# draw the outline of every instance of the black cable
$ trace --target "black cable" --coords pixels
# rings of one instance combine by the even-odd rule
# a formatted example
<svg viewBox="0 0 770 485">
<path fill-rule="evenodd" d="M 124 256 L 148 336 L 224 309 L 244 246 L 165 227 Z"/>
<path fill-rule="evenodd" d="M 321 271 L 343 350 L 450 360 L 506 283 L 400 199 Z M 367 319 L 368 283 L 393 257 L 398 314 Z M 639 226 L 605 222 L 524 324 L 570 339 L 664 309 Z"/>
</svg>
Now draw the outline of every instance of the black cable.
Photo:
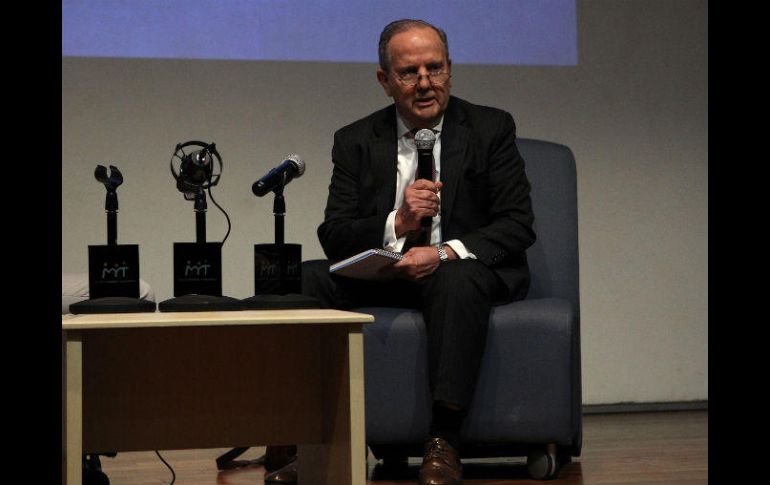
<svg viewBox="0 0 770 485">
<path fill-rule="evenodd" d="M 231 222 L 229 217 L 225 210 L 217 203 L 213 197 L 211 190 L 211 185 L 208 188 L 209 197 L 216 207 L 225 215 L 227 222 L 227 226 L 228 226 L 226 234 L 222 241 L 223 245 L 231 232 Z"/>
<path fill-rule="evenodd" d="M 168 467 L 172 474 L 172 480 L 169 485 L 174 485 L 176 477 L 173 469 L 160 454 L 158 450 L 155 450 L 155 452 L 162 462 Z"/>
</svg>

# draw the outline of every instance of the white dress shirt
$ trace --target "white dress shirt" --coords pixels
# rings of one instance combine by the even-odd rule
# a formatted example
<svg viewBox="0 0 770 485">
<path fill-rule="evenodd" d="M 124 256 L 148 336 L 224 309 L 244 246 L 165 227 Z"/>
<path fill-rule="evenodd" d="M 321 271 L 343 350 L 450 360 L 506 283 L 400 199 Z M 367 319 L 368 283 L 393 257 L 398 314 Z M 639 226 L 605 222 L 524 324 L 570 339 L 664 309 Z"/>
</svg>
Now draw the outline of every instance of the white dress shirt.
<svg viewBox="0 0 770 485">
<path fill-rule="evenodd" d="M 384 233 L 383 248 L 390 251 L 399 252 L 403 249 L 406 240 L 406 236 L 397 239 L 395 229 L 395 217 L 398 209 L 403 203 L 405 189 L 414 182 L 417 168 L 417 151 L 411 131 L 397 111 L 397 131 L 398 139 L 397 162 L 396 195 L 394 209 L 387 218 Z M 475 255 L 469 252 L 462 242 L 456 239 L 448 241 L 442 241 L 441 228 L 441 211 L 438 215 L 432 218 L 432 222 L 430 244 L 435 246 L 441 243 L 449 245 L 460 259 L 472 258 L 476 259 Z M 433 148 L 433 155 L 435 163 L 435 181 L 440 181 L 441 177 L 440 157 L 441 151 L 441 136 L 443 125 L 443 115 L 437 125 L 432 128 L 436 135 L 436 141 Z M 441 195 L 439 190 L 439 200 Z"/>
</svg>

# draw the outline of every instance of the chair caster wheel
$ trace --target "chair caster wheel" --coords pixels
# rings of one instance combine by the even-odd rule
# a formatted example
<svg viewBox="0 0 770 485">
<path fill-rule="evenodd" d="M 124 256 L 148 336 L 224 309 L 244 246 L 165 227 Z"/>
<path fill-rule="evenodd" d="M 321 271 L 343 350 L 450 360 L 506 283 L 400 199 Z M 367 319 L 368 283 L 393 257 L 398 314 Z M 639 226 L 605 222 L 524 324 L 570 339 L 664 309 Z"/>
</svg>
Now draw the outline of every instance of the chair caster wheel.
<svg viewBox="0 0 770 485">
<path fill-rule="evenodd" d="M 558 470 L 558 464 L 555 445 L 550 444 L 544 449 L 536 449 L 531 451 L 527 457 L 527 469 L 530 476 L 536 480 L 550 480 L 556 477 Z"/>
</svg>

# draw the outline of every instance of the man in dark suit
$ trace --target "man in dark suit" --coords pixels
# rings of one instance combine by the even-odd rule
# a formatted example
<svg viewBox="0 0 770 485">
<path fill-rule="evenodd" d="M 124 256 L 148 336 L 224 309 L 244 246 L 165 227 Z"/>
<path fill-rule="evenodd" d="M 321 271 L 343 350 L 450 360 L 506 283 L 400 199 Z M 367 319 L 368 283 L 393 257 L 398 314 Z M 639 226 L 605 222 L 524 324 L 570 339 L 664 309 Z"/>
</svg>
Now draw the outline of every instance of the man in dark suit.
<svg viewBox="0 0 770 485">
<path fill-rule="evenodd" d="M 431 424 L 419 477 L 421 485 L 458 484 L 463 480 L 459 456 L 460 428 L 472 398 L 479 369 L 492 305 L 524 298 L 530 281 L 525 251 L 535 240 L 528 180 L 515 141 L 515 124 L 510 114 L 497 109 L 475 105 L 450 95 L 451 65 L 445 32 L 420 20 L 400 20 L 387 25 L 380 36 L 378 81 L 395 103 L 335 132 L 332 154 L 333 168 L 324 220 L 318 229 L 319 240 L 329 260 L 340 260 L 374 247 L 403 252 L 404 258 L 393 266 L 395 279 L 372 282 L 329 275 L 329 261 L 310 261 L 303 266 L 303 291 L 319 299 L 325 307 L 352 308 L 359 306 L 406 306 L 422 309 L 428 334 L 429 374 L 433 403 Z M 417 156 L 413 135 L 418 128 L 434 130 L 434 180 L 415 179 Z M 431 218 L 432 226 L 425 232 L 419 223 L 423 217 Z"/>
</svg>

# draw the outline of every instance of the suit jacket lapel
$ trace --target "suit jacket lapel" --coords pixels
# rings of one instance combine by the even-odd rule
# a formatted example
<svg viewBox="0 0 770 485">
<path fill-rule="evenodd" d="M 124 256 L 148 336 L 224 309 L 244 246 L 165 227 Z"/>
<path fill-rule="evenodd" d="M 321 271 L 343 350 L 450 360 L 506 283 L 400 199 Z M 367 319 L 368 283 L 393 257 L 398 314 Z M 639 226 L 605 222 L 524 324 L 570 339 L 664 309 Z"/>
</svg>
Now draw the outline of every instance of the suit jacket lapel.
<svg viewBox="0 0 770 485">
<path fill-rule="evenodd" d="M 379 214 L 392 212 L 395 202 L 397 158 L 396 119 L 395 104 L 381 111 L 383 115 L 374 120 L 374 135 L 370 143 L 372 170 L 375 186 L 378 190 L 377 209 Z"/>
<path fill-rule="evenodd" d="M 446 234 L 446 227 L 451 219 L 451 215 L 461 175 L 467 162 L 464 156 L 469 139 L 470 131 L 465 124 L 465 114 L 459 107 L 458 99 L 451 97 L 445 115 L 441 137 L 441 179 L 443 186 L 441 193 L 441 208 L 442 234 Z"/>
</svg>

